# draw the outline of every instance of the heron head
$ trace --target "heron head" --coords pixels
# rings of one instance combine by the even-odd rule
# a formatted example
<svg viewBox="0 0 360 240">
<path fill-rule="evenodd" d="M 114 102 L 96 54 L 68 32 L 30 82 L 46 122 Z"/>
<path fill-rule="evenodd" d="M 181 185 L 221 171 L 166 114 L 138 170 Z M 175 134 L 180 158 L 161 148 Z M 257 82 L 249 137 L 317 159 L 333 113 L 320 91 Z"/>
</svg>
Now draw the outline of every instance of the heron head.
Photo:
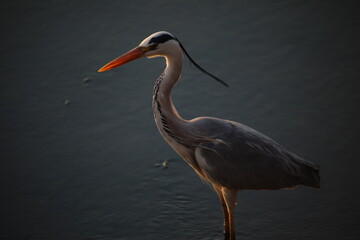
<svg viewBox="0 0 360 240">
<path fill-rule="evenodd" d="M 98 72 L 101 72 L 109 70 L 141 57 L 146 57 L 150 58 L 162 56 L 167 56 L 171 55 L 175 53 L 185 54 L 189 59 L 199 70 L 213 78 L 217 81 L 226 86 L 228 86 L 225 82 L 218 78 L 213 75 L 202 68 L 192 59 L 178 39 L 170 33 L 165 31 L 160 31 L 150 35 L 146 38 L 136 47 L 128 52 L 113 60 L 98 70 Z"/>
<path fill-rule="evenodd" d="M 160 31 L 151 35 L 146 38 L 140 43 L 139 47 L 143 47 L 146 50 L 144 56 L 151 58 L 155 57 L 164 56 L 172 53 L 177 50 L 181 53 L 181 50 L 179 42 L 171 33 L 164 31 Z"/>
<path fill-rule="evenodd" d="M 163 56 L 172 51 L 176 44 L 179 49 L 179 43 L 173 35 L 169 33 L 164 31 L 160 31 L 150 35 L 142 41 L 139 45 L 128 52 L 113 60 L 98 70 L 98 72 L 101 72 L 109 70 L 119 66 L 136 59 L 143 57 L 153 58 L 154 57 Z"/>
</svg>

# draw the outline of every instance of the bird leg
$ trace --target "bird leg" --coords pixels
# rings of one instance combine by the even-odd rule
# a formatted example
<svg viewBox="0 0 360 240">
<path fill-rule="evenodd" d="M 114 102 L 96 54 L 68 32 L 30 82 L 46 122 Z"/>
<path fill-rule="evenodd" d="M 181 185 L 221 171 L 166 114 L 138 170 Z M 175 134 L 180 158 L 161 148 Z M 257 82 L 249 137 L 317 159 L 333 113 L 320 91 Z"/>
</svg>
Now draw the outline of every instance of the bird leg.
<svg viewBox="0 0 360 240">
<path fill-rule="evenodd" d="M 236 198 L 237 194 L 237 190 L 230 189 L 223 187 L 222 188 L 222 195 L 227 207 L 228 215 L 229 230 L 230 236 L 229 240 L 235 240 L 235 236 L 234 219 L 234 213 Z"/>
<path fill-rule="evenodd" d="M 230 235 L 229 218 L 229 214 L 225 200 L 222 192 L 221 187 L 219 187 L 215 185 L 213 185 L 214 190 L 215 190 L 219 197 L 222 208 L 224 219 L 224 240 L 228 240 L 230 239 Z"/>
</svg>

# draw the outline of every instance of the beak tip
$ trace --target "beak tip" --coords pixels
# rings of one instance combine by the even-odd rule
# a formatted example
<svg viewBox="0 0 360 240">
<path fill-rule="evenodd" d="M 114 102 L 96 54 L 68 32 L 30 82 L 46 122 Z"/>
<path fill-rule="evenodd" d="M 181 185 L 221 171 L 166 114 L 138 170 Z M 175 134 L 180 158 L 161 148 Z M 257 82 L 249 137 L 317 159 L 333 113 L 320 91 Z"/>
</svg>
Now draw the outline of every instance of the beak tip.
<svg viewBox="0 0 360 240">
<path fill-rule="evenodd" d="M 108 68 L 106 65 L 97 70 L 97 72 L 103 72 L 111 69 L 112 68 Z"/>
<path fill-rule="evenodd" d="M 114 68 L 141 57 L 145 55 L 144 54 L 145 52 L 144 47 L 141 47 L 139 46 L 135 48 L 126 53 L 119 57 L 106 64 L 106 65 L 101 68 L 96 71 L 98 72 L 103 72 Z"/>
</svg>

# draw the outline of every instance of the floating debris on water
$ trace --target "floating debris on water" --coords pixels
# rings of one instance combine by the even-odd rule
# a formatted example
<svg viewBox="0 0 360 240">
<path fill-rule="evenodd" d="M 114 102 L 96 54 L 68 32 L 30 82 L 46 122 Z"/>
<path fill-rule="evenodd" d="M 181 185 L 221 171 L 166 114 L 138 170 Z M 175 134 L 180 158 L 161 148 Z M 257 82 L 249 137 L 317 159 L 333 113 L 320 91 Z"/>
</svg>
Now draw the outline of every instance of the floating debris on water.
<svg viewBox="0 0 360 240">
<path fill-rule="evenodd" d="M 90 81 L 92 79 L 90 77 L 86 77 L 82 80 L 84 84 L 85 83 L 86 83 Z"/>
<path fill-rule="evenodd" d="M 158 167 L 162 167 L 164 169 L 168 168 L 168 162 L 170 161 L 166 160 L 160 163 L 157 163 L 153 166 Z"/>
<path fill-rule="evenodd" d="M 64 103 L 65 106 L 69 106 L 71 102 L 69 99 L 66 99 Z"/>
</svg>

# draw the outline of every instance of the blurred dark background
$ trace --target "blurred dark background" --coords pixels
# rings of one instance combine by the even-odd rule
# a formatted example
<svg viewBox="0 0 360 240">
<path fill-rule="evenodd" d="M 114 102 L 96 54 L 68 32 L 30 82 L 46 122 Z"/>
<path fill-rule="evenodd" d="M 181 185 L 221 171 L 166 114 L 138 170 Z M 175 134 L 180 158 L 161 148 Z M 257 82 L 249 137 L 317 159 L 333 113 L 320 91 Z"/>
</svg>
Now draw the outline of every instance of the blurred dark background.
<svg viewBox="0 0 360 240">
<path fill-rule="evenodd" d="M 154 124 L 151 107 L 151 96 L 153 83 L 164 67 L 163 59 L 142 59 L 112 71 L 101 73 L 95 71 L 104 64 L 140 43 L 145 37 L 158 30 L 166 30 L 177 36 L 195 60 L 203 67 L 229 84 L 231 88 L 225 88 L 185 63 L 182 78 L 173 91 L 174 103 L 181 115 L 188 119 L 204 115 L 234 120 L 250 126 L 266 134 L 295 153 L 321 165 L 322 188 L 318 190 L 301 187 L 294 191 L 244 191 L 239 193 L 236 214 L 237 236 L 241 239 L 354 239 L 360 234 L 359 157 L 360 25 L 359 4 L 355 1 L 183 1 L 154 0 L 150 1 L 15 1 L 0 2 L 0 24 L 1 28 L 0 133 L 0 239 L 7 239 L 209 239 L 222 239 L 222 216 L 217 197 L 176 154 L 163 140 Z M 169 166 L 166 170 L 155 165 L 169 159 Z"/>
</svg>

